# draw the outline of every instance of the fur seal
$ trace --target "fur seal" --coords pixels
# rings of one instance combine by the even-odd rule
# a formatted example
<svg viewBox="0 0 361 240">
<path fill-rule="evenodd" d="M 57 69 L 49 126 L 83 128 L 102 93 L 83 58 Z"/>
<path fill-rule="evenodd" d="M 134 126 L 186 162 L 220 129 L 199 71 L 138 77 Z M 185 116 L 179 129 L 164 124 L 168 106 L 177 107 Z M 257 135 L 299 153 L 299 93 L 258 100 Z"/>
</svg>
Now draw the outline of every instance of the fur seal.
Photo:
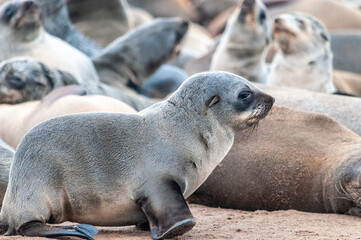
<svg viewBox="0 0 361 240">
<path fill-rule="evenodd" d="M 80 236 L 91 240 L 95 230 L 87 226 L 69 228 L 48 226 L 44 223 L 58 223 L 68 220 L 82 223 L 100 225 L 131 225 L 149 221 L 152 237 L 158 239 L 174 237 L 190 230 L 194 226 L 195 221 L 184 199 L 195 191 L 232 147 L 235 129 L 249 128 L 265 117 L 273 105 L 274 99 L 252 85 L 243 78 L 225 72 L 196 74 L 184 82 L 180 88 L 167 100 L 154 105 L 137 114 L 98 113 L 70 115 L 49 120 L 33 128 L 22 140 L 17 149 L 12 166 L 8 186 L 1 211 L 2 225 L 8 226 L 7 235 L 20 234 L 30 236 Z M 34 170 L 39 174 L 32 178 Z M 143 132 L 135 136 L 134 132 Z"/>
<path fill-rule="evenodd" d="M 212 59 L 210 70 L 221 70 L 228 71 L 246 78 L 251 81 L 265 83 L 267 79 L 268 69 L 267 65 L 265 63 L 265 50 L 270 42 L 271 40 L 271 21 L 266 8 L 261 0 L 244 0 L 235 10 L 229 19 L 227 23 L 226 29 L 221 38 L 220 42 Z"/>
<path fill-rule="evenodd" d="M 39 100 L 54 89 L 67 85 L 78 84 L 77 80 L 70 74 L 66 72 L 50 68 L 40 62 L 30 58 L 22 58 L 13 58 L 0 63 L 0 103 L 14 104 L 34 100 Z"/>
<path fill-rule="evenodd" d="M 51 118 L 77 113 L 90 112 L 112 112 L 135 113 L 136 111 L 128 105 L 122 102 L 110 97 L 98 95 L 84 95 L 86 90 L 79 86 L 71 85 L 70 86 L 59 88 L 51 92 L 40 101 L 32 101 L 20 104 L 14 105 L 0 104 L 0 119 L 1 123 L 0 130 L 0 138 L 1 138 L 14 148 L 16 148 L 23 136 L 33 127 L 42 122 Z"/>
<path fill-rule="evenodd" d="M 77 80 L 80 84 L 87 81 L 99 81 L 98 76 L 90 59 L 81 52 L 59 39 L 48 34 L 41 25 L 39 8 L 32 0 L 27 1 L 22 0 L 20 1 L 13 1 L 4 3 L 0 8 L 0 29 L 1 33 L 0 38 L 0 61 L 17 56 L 25 56 L 32 57 L 49 66 L 55 68 L 71 73 Z"/>
<path fill-rule="evenodd" d="M 40 7 L 42 14 L 42 22 L 44 27 L 47 32 L 63 40 L 89 57 L 94 55 L 99 52 L 101 48 L 98 44 L 86 37 L 75 28 L 71 21 L 66 3 L 66 0 L 34 0 Z"/>
<path fill-rule="evenodd" d="M 314 212 L 348 214 L 361 217 L 360 187 L 361 169 L 361 137 L 352 132 L 334 120 L 322 114 L 296 111 L 285 108 L 275 107 L 269 116 L 260 123 L 256 132 L 251 135 L 246 131 L 240 131 L 236 133 L 234 145 L 223 161 L 212 173 L 202 186 L 195 192 L 195 202 L 208 205 L 247 210 L 277 210 L 294 209 L 302 211 Z"/>
<path fill-rule="evenodd" d="M 284 86 L 308 89 L 308 90 L 321 92 L 332 93 L 336 91 L 333 81 L 332 52 L 330 48 L 329 34 L 326 28 L 315 18 L 309 15 L 301 13 L 296 13 L 292 14 L 282 14 L 274 18 L 273 29 L 273 34 L 275 43 L 279 50 L 272 62 L 270 72 L 267 79 L 267 84 L 275 86 Z"/>
<path fill-rule="evenodd" d="M 102 82 L 114 87 L 123 88 L 128 85 L 131 84 L 141 87 L 149 76 L 162 64 L 172 57 L 176 48 L 187 32 L 189 23 L 181 18 L 159 18 L 146 25 L 139 26 L 116 40 L 110 44 L 98 54 L 92 58 L 94 64 Z"/>
<path fill-rule="evenodd" d="M 104 47 L 120 36 L 127 32 L 134 26 L 130 15 L 130 10 L 126 0 L 104 0 L 100 1 L 96 0 L 68 0 L 67 3 L 71 19 L 77 30 L 88 36 Z"/>
</svg>

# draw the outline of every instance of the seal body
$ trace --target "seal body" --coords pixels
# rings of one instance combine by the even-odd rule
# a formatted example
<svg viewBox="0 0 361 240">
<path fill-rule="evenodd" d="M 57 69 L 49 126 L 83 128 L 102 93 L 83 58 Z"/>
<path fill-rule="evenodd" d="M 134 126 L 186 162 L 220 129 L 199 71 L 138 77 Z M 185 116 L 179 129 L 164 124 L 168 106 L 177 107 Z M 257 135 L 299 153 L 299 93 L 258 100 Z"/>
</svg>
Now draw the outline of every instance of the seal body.
<svg viewBox="0 0 361 240">
<path fill-rule="evenodd" d="M 0 13 L 1 18 L 0 23 L 0 29 L 2 33 L 0 37 L 0 61 L 17 56 L 26 56 L 31 57 L 46 64 L 51 67 L 59 69 L 70 73 L 81 83 L 88 81 L 99 81 L 98 76 L 90 59 L 82 53 L 60 39 L 49 34 L 42 28 L 40 18 L 40 12 L 37 5 L 32 1 L 21 1 L 17 2 L 9 2 L 5 3 L 1 6 Z"/>
<path fill-rule="evenodd" d="M 135 113 L 136 111 L 128 105 L 115 99 L 109 97 L 98 95 L 90 95 L 82 96 L 85 94 L 85 90 L 81 87 L 74 85 L 57 89 L 46 95 L 42 101 L 32 101 L 25 103 L 13 105 L 1 104 L 0 107 L 0 119 L 1 123 L 0 130 L 0 138 L 1 138 L 14 148 L 16 148 L 23 136 L 32 128 L 38 124 L 52 118 L 72 114 L 86 112 L 114 112 Z"/>
<path fill-rule="evenodd" d="M 226 157 L 194 195 L 194 202 L 220 207 L 233 208 L 247 210 L 276 210 L 295 209 L 300 211 L 347 214 L 361 216 L 359 197 L 361 193 L 360 189 L 361 163 L 360 154 L 361 138 L 326 115 L 275 107 L 271 114 L 259 124 L 257 131 L 250 135 L 248 131 L 240 131 L 236 133 L 234 145 Z"/>
<path fill-rule="evenodd" d="M 332 93 L 336 91 L 333 81 L 332 52 L 330 48 L 329 35 L 325 27 L 318 20 L 311 16 L 299 13 L 293 14 L 283 14 L 274 18 L 273 33 L 275 42 L 279 49 L 278 53 L 273 60 L 268 78 L 266 83 L 275 86 L 286 86 L 307 89 L 313 91 Z"/>
<path fill-rule="evenodd" d="M 137 114 L 96 113 L 72 115 L 52 119 L 41 124 L 31 130 L 20 143 L 15 156 L 10 175 L 10 181 L 1 214 L 3 224 L 8 226 L 8 235 L 15 234 L 42 236 L 74 235 L 79 233 L 75 227 L 70 230 L 60 227 L 48 227 L 45 223 L 59 223 L 67 220 L 98 225 L 122 225 L 137 224 L 149 221 L 153 238 L 157 239 L 176 236 L 190 230 L 194 225 L 194 220 L 182 196 L 187 197 L 195 191 L 227 153 L 233 144 L 234 131 L 252 126 L 265 116 L 272 107 L 274 99 L 253 86 L 242 78 L 225 72 L 198 74 L 189 79 L 166 101 L 156 104 Z M 29 181 L 34 171 L 40 172 L 35 179 Z M 143 132 L 135 136 L 134 132 Z"/>
<path fill-rule="evenodd" d="M 16 57 L 4 61 L 0 63 L 0 103 L 12 104 L 35 100 L 40 100 L 54 89 L 68 85 L 75 84 L 79 84 L 75 77 L 66 72 L 50 68 L 46 65 L 34 59 L 26 57 Z"/>
<path fill-rule="evenodd" d="M 264 60 L 265 56 L 264 52 L 271 39 L 271 21 L 266 8 L 261 0 L 244 0 L 234 11 L 227 23 L 227 25 L 216 51 L 213 56 L 210 68 L 212 70 L 221 70 L 228 71 L 247 78 L 251 81 L 265 83 L 267 79 L 268 68 Z"/>
<path fill-rule="evenodd" d="M 176 47 L 183 38 L 187 31 L 188 27 L 188 22 L 178 18 L 165 19 L 161 18 L 139 27 L 119 38 L 110 44 L 98 54 L 92 58 L 94 64 L 102 82 L 115 87 L 122 88 L 130 84 L 136 85 L 141 87 L 151 74 L 158 69 L 158 67 L 172 57 Z"/>
</svg>

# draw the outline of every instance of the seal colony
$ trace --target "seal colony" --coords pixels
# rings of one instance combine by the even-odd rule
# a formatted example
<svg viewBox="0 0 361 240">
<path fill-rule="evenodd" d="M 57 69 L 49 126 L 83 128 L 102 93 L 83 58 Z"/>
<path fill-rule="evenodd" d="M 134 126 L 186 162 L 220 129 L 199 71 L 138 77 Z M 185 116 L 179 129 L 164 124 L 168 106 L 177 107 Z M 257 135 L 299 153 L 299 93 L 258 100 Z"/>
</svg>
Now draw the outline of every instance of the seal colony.
<svg viewBox="0 0 361 240">
<path fill-rule="evenodd" d="M 1 211 L 2 225 L 8 228 L 6 235 L 49 236 L 79 236 L 90 239 L 96 230 L 88 225 L 65 227 L 50 227 L 44 223 L 60 223 L 68 220 L 80 223 L 110 226 L 140 224 L 148 221 L 153 239 L 161 239 L 180 235 L 194 227 L 195 221 L 184 200 L 198 188 L 216 166 L 225 156 L 233 144 L 234 132 L 238 129 L 249 128 L 265 117 L 273 105 L 274 99 L 238 76 L 223 72 L 196 74 L 184 82 L 180 88 L 167 100 L 154 105 L 137 114 L 96 113 L 72 115 L 52 119 L 35 127 L 23 138 L 16 152 L 10 174 L 10 180 Z M 143 134 L 134 136 L 135 131 Z M 34 177 L 34 170 L 39 173 Z"/>
</svg>

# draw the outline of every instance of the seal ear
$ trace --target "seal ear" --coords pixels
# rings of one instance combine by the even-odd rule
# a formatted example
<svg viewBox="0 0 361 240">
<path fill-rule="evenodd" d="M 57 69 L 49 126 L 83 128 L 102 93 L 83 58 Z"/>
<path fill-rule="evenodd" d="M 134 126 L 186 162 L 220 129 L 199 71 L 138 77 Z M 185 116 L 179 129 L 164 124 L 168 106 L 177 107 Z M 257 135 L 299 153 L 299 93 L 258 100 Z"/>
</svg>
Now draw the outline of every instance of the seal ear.
<svg viewBox="0 0 361 240">
<path fill-rule="evenodd" d="M 220 101 L 220 97 L 217 95 L 214 96 L 207 101 L 207 103 L 206 103 L 209 108 L 216 104 Z"/>
<path fill-rule="evenodd" d="M 328 35 L 323 32 L 322 31 L 320 35 L 321 37 L 325 42 L 329 41 L 329 37 L 327 36 Z"/>
</svg>

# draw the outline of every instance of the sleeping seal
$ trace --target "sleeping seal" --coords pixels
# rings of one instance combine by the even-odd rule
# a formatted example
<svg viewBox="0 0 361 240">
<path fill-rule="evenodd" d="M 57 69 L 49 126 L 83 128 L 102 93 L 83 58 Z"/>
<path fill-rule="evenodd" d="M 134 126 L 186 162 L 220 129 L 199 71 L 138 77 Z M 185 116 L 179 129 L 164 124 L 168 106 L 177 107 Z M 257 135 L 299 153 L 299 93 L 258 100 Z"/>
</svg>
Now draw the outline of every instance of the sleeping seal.
<svg viewBox="0 0 361 240">
<path fill-rule="evenodd" d="M 266 8 L 261 0 L 244 0 L 235 10 L 227 23 L 226 29 L 221 38 L 220 42 L 212 59 L 210 70 L 221 70 L 228 71 L 246 78 L 251 81 L 265 83 L 267 79 L 268 69 L 265 63 L 265 50 L 270 42 L 271 40 L 271 21 Z"/>
<path fill-rule="evenodd" d="M 91 239 L 96 230 L 88 225 L 67 227 L 46 225 L 46 223 L 58 223 L 66 221 L 74 221 L 79 223 L 112 226 L 139 224 L 149 221 L 152 237 L 156 239 L 170 238 L 187 232 L 194 226 L 195 221 L 184 199 L 195 191 L 224 157 L 232 146 L 235 131 L 253 126 L 268 113 L 273 104 L 274 99 L 238 76 L 224 72 L 196 74 L 184 82 L 180 88 L 167 100 L 154 105 L 136 114 L 98 113 L 76 114 L 49 120 L 33 128 L 22 140 L 16 152 L 10 174 L 10 179 L 1 211 L 2 225 L 8 227 L 7 235 L 48 236 L 78 236 Z"/>
<path fill-rule="evenodd" d="M 238 131 L 235 136 L 235 141 L 232 148 L 220 165 L 216 168 L 205 182 L 196 192 L 193 200 L 198 203 L 214 206 L 247 210 L 279 210 L 294 209 L 302 211 L 313 212 L 348 214 L 361 217 L 361 137 L 352 132 L 334 120 L 322 114 L 292 110 L 275 106 L 267 118 L 259 124 L 257 132 L 251 135 L 246 131 Z"/>
<path fill-rule="evenodd" d="M 273 33 L 275 43 L 279 50 L 272 62 L 270 72 L 267 79 L 267 84 L 275 86 L 284 86 L 307 89 L 308 90 L 328 93 L 332 93 L 336 91 L 333 81 L 333 72 L 332 61 L 333 55 L 330 47 L 329 34 L 326 28 L 314 17 L 301 13 L 296 13 L 292 14 L 282 14 L 274 18 Z"/>
<path fill-rule="evenodd" d="M 32 1 L 19 0 L 7 2 L 0 6 L 0 61 L 17 56 L 25 56 L 32 57 L 47 65 L 70 73 L 80 82 L 98 81 L 98 76 L 90 59 L 82 53 L 65 42 L 47 33 L 42 27 L 40 13 L 38 6 Z"/>
</svg>

